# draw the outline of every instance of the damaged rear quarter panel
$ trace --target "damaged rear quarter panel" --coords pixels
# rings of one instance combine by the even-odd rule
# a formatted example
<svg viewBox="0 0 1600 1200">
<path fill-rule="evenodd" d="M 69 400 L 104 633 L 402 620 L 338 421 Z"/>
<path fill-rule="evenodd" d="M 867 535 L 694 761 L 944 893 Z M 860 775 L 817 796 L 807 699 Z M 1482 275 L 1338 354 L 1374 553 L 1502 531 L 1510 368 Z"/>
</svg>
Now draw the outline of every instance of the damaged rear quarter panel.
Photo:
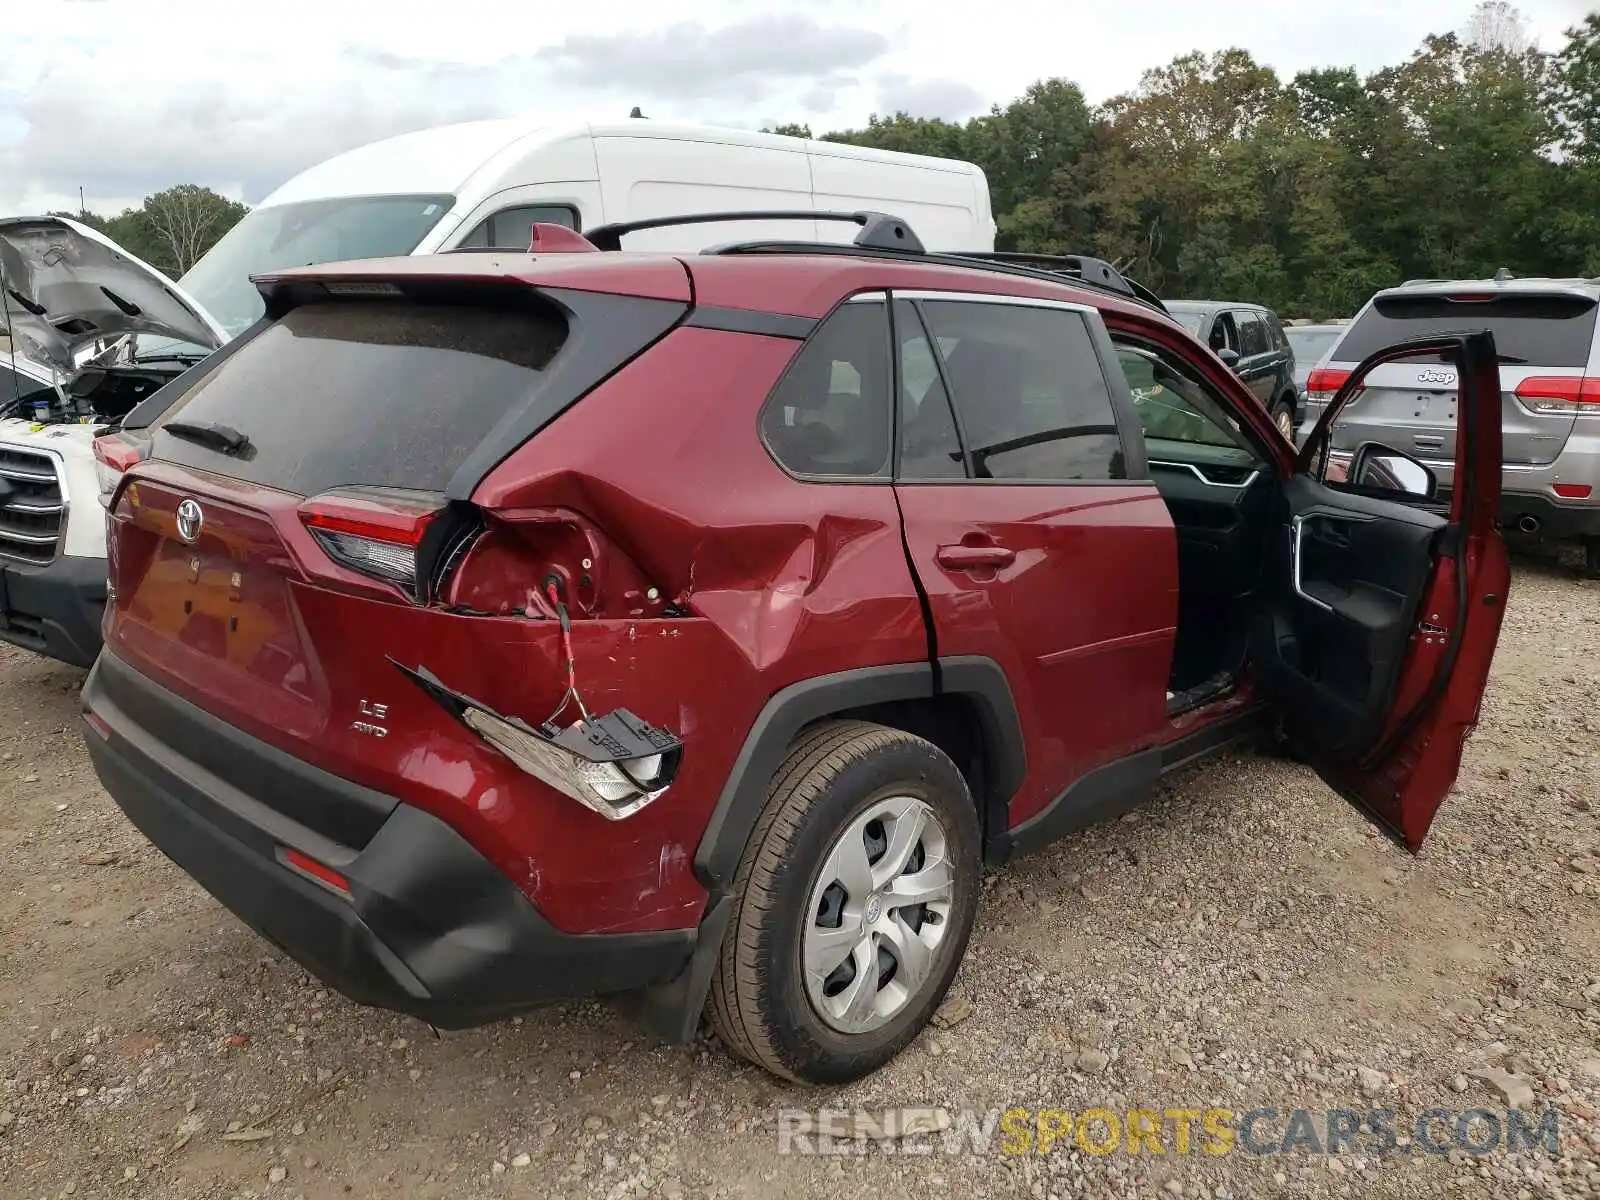
<svg viewBox="0 0 1600 1200">
<path fill-rule="evenodd" d="M 373 647 L 387 645 L 406 666 L 425 666 L 449 686 L 504 713 L 536 724 L 554 711 L 564 692 L 565 673 L 559 628 L 555 621 L 454 615 L 338 595 L 317 587 L 297 588 L 296 601 L 308 628 L 333 629 L 358 621 L 366 637 L 320 639 L 322 666 L 337 692 L 332 711 L 354 713 L 364 694 L 382 697 L 387 734 L 379 739 L 353 731 L 333 735 L 320 765 L 432 813 L 450 824 L 524 891 L 549 921 L 566 932 L 613 932 L 679 928 L 695 924 L 705 899 L 690 864 L 704 818 L 695 816 L 700 795 L 716 795 L 733 752 L 723 750 L 729 720 L 760 703 L 755 681 L 728 640 L 707 619 L 574 621 L 573 648 L 583 700 L 593 714 L 623 707 L 682 736 L 687 750 L 675 781 L 663 796 L 626 820 L 611 822 L 521 771 L 386 662 L 374 663 Z"/>
<path fill-rule="evenodd" d="M 920 605 L 905 558 L 895 500 L 889 484 L 801 483 L 776 466 L 758 437 L 759 409 L 801 343 L 759 335 L 682 327 L 589 395 L 498 467 L 473 495 L 477 505 L 496 513 L 562 506 L 597 524 L 687 616 L 652 620 L 574 621 L 579 686 L 592 712 L 622 706 L 673 730 L 686 742 L 682 769 L 667 793 L 634 817 L 613 824 L 550 792 L 538 797 L 538 820 L 520 814 L 518 795 L 494 796 L 478 832 L 514 844 L 518 867 L 508 869 L 552 920 L 567 930 L 646 930 L 694 924 L 706 899 L 691 862 L 721 788 L 761 707 L 772 694 L 801 679 L 864 666 L 926 661 L 928 648 Z M 490 695 L 450 678 L 450 657 L 420 664 L 507 714 L 540 720 L 559 696 L 555 658 L 545 657 L 534 673 L 514 664 L 529 636 L 554 655 L 552 624 L 504 618 L 460 618 L 476 628 L 514 626 L 516 645 L 485 646 L 480 633 L 460 651 L 497 681 Z"/>
</svg>

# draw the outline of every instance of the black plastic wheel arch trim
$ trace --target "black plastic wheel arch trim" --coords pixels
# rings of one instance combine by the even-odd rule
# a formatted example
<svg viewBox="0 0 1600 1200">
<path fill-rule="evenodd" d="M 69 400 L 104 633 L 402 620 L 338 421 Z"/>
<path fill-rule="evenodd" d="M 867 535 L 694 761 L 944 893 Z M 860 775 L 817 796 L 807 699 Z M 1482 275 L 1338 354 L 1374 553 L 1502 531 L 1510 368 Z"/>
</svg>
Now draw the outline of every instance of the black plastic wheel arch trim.
<svg viewBox="0 0 1600 1200">
<path fill-rule="evenodd" d="M 998 812 L 1001 816 L 1026 775 L 1026 749 L 1016 706 L 1003 670 L 993 660 L 979 656 L 954 656 L 939 659 L 937 676 L 932 663 L 918 662 L 857 669 L 796 682 L 771 697 L 754 721 L 704 831 L 694 859 L 695 874 L 712 895 L 708 912 L 730 885 L 767 798 L 768 785 L 798 732 L 808 724 L 859 708 L 898 701 L 958 696 L 975 704 L 987 760 L 986 796 L 980 797 L 986 820 Z"/>
</svg>

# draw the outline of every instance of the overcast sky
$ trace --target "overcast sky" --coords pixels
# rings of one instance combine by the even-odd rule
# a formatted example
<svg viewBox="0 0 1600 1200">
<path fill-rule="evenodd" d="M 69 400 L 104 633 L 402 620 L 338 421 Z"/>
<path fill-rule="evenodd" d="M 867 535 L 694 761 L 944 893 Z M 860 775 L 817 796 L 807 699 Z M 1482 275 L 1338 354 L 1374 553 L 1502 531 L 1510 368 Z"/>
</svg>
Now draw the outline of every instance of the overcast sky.
<svg viewBox="0 0 1600 1200">
<path fill-rule="evenodd" d="M 80 185 L 90 210 L 112 213 L 167 185 L 194 181 L 251 203 L 311 162 L 381 136 L 451 120 L 516 113 L 625 115 L 636 104 L 649 116 L 749 126 L 801 120 L 822 131 L 862 124 L 873 111 L 962 119 L 1012 99 L 1037 77 L 1066 75 L 1096 102 L 1136 85 L 1141 71 L 1189 50 L 1242 46 L 1285 77 L 1312 65 L 1353 65 L 1365 71 L 1405 59 L 1427 33 L 1460 29 L 1472 0 L 1341 0 L 1337 3 L 1204 4 L 1189 0 L 808 0 L 685 0 L 680 4 L 626 0 L 581 4 L 530 4 L 516 0 L 204 0 L 14 0 L 8 8 L 0 67 L 0 215 L 77 207 Z M 1553 50 L 1590 4 L 1580 0 L 1521 0 L 1542 47 Z"/>
</svg>

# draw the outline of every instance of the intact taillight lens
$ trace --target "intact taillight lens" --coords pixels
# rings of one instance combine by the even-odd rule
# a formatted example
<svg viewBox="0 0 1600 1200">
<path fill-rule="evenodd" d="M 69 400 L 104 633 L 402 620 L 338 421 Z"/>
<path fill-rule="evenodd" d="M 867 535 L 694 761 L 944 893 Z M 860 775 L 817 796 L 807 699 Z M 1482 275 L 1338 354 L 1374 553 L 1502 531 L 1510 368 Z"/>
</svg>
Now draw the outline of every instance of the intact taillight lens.
<svg viewBox="0 0 1600 1200">
<path fill-rule="evenodd" d="M 108 508 L 124 473 L 149 455 L 149 442 L 136 440 L 124 434 L 114 433 L 95 438 L 93 445 L 98 491 L 101 505 Z"/>
<path fill-rule="evenodd" d="M 298 509 L 302 520 L 331 559 L 350 570 L 400 586 L 413 600 L 420 598 L 417 583 L 419 549 L 432 521 L 444 510 L 445 502 L 439 494 L 398 489 L 353 487 L 330 491 L 305 500 Z"/>
<path fill-rule="evenodd" d="M 1590 410 L 1600 411 L 1600 378 L 1537 376 L 1525 379 L 1513 390 L 1524 407 L 1535 413 L 1563 413 Z"/>
<path fill-rule="evenodd" d="M 1308 399 L 1314 402 L 1328 404 L 1349 379 L 1352 373 L 1348 370 L 1323 368 L 1314 370 L 1308 376 L 1306 387 Z"/>
</svg>

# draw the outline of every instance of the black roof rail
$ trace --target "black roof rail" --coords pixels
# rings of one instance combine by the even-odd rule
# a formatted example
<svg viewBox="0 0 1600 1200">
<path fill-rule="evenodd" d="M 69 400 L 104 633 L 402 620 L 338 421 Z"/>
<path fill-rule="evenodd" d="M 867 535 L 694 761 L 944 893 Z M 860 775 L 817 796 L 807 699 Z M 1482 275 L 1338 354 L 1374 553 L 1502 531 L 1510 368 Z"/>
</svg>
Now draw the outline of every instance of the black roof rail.
<svg viewBox="0 0 1600 1200">
<path fill-rule="evenodd" d="M 736 222 L 809 220 L 854 223 L 863 227 L 853 240 L 852 246 L 868 249 L 898 250 L 917 254 L 926 253 L 923 245 L 906 221 L 892 215 L 870 211 L 844 212 L 808 210 L 753 210 L 679 215 L 608 224 L 585 231 L 584 236 L 601 251 L 620 251 L 622 238 L 629 234 L 646 230 L 694 225 Z"/>
<path fill-rule="evenodd" d="M 850 244 L 812 242 L 793 240 L 751 241 L 708 247 L 703 254 L 775 253 L 838 254 L 899 258 L 912 256 L 923 262 L 993 271 L 1056 282 L 1065 276 L 1080 284 L 1127 298 L 1163 313 L 1169 311 L 1154 292 L 1121 274 L 1107 261 L 1087 256 L 994 252 L 929 252 L 904 218 L 869 210 L 851 212 L 795 209 L 706 212 L 601 225 L 585 231 L 583 236 L 600 251 L 620 252 L 622 238 L 632 233 L 654 229 L 733 222 L 814 220 L 856 224 L 862 227 Z"/>
<path fill-rule="evenodd" d="M 1062 274 L 1089 284 L 1124 293 L 1165 313 L 1167 309 L 1156 293 L 1121 272 L 1106 260 L 1084 255 L 1056 255 L 1026 252 L 956 252 L 955 256 L 1002 263 L 1037 266 L 1054 274 Z"/>
<path fill-rule="evenodd" d="M 884 250 L 831 243 L 813 243 L 797 241 L 764 241 L 736 243 L 706 248 L 701 253 L 711 255 L 779 253 L 873 257 L 992 272 L 1060 284 L 1065 276 L 1076 284 L 1132 301 L 1170 315 L 1160 298 L 1147 288 L 1119 275 L 1116 282 L 1068 270 L 1047 268 L 993 259 L 981 252 L 926 252 L 913 256 L 898 250 Z"/>
</svg>

